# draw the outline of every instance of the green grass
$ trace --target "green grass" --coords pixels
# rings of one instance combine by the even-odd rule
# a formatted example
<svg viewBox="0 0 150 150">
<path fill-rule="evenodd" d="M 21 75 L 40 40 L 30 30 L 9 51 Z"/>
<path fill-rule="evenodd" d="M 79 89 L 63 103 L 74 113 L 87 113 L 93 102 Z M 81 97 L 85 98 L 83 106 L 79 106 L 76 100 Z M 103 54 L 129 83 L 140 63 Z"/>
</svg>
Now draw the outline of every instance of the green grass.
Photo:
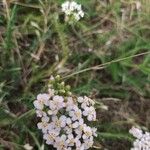
<svg viewBox="0 0 150 150">
<path fill-rule="evenodd" d="M 33 104 L 36 94 L 43 91 L 50 76 L 60 74 L 65 81 L 72 86 L 72 92 L 78 95 L 87 95 L 98 101 L 102 102 L 109 107 L 109 111 L 97 110 L 98 116 L 98 129 L 99 135 L 96 141 L 96 145 L 101 145 L 102 149 L 107 148 L 111 150 L 130 150 L 132 139 L 128 133 L 129 128 L 133 125 L 138 124 L 150 130 L 150 120 L 149 116 L 150 110 L 150 34 L 150 4 L 149 0 L 141 0 L 142 5 L 141 10 L 136 10 L 135 3 L 137 1 L 132 0 L 121 2 L 120 0 L 107 2 L 108 1 L 86 0 L 76 0 L 84 6 L 85 17 L 75 24 L 71 25 L 64 22 L 63 15 L 60 7 L 64 0 L 47 0 L 42 1 L 28 0 L 23 3 L 12 1 L 9 3 L 5 1 L 0 2 L 0 149 L 13 149 L 17 150 L 22 149 L 24 144 L 29 143 L 36 149 L 43 150 L 49 149 L 49 146 L 45 145 L 40 132 L 36 127 L 37 119 L 34 112 Z M 115 148 L 115 143 L 120 143 Z M 113 99 L 119 99 L 118 103 Z"/>
</svg>

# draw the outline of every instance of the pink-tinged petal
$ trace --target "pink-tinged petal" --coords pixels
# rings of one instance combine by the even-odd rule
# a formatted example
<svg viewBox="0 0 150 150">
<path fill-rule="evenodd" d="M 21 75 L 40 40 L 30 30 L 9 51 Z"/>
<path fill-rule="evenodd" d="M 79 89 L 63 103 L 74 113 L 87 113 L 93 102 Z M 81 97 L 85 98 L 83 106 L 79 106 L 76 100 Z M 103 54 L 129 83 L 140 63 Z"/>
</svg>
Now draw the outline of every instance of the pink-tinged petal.
<svg viewBox="0 0 150 150">
<path fill-rule="evenodd" d="M 57 119 L 58 121 L 58 117 L 56 116 L 52 116 L 52 121 L 55 122 L 56 122 Z"/>
<path fill-rule="evenodd" d="M 38 129 L 42 129 L 42 123 L 41 122 L 37 124 Z"/>
<path fill-rule="evenodd" d="M 65 141 L 67 137 L 65 137 L 67 136 L 63 134 L 61 137 L 62 140 Z"/>
<path fill-rule="evenodd" d="M 73 110 L 72 112 L 71 110 L 69 113 L 69 116 L 73 116 L 74 114 Z"/>
<path fill-rule="evenodd" d="M 36 99 L 33 103 L 35 108 L 41 110 L 44 108 L 44 105 L 42 104 L 37 100 Z"/>
<path fill-rule="evenodd" d="M 51 145 L 53 144 L 53 140 L 51 140 L 47 139 L 46 142 L 46 144 Z"/>
<path fill-rule="evenodd" d="M 47 114 L 48 112 L 48 115 L 52 115 L 53 113 L 53 111 L 52 110 L 48 110 Z"/>
<path fill-rule="evenodd" d="M 76 146 L 79 147 L 81 146 L 81 143 L 79 139 L 74 140 L 76 141 Z"/>
<path fill-rule="evenodd" d="M 79 125 L 80 125 L 84 124 L 84 120 L 82 119 L 79 120 Z"/>
<path fill-rule="evenodd" d="M 46 116 L 46 113 L 44 111 L 40 110 L 36 110 L 37 117 L 42 117 Z"/>
<path fill-rule="evenodd" d="M 76 122 L 74 123 L 73 124 L 73 128 L 76 128 L 80 125 L 78 124 L 80 123 Z"/>
<path fill-rule="evenodd" d="M 49 121 L 49 117 L 45 116 L 46 117 L 42 117 L 42 122 L 48 122 Z"/>
<path fill-rule="evenodd" d="M 48 134 L 44 134 L 43 137 L 43 139 L 46 139 L 44 140 L 48 139 Z"/>
<path fill-rule="evenodd" d="M 53 101 L 50 101 L 49 104 L 49 106 L 51 110 L 55 110 L 56 108 L 56 106 L 55 106 Z"/>
<path fill-rule="evenodd" d="M 83 111 L 83 115 L 86 116 L 88 115 L 88 112 L 87 111 Z"/>
<path fill-rule="evenodd" d="M 72 122 L 70 118 L 67 118 L 66 121 L 67 124 L 71 124 Z"/>
<path fill-rule="evenodd" d="M 90 115 L 87 117 L 88 121 L 92 121 L 93 120 L 93 116 L 91 115 Z"/>
<path fill-rule="evenodd" d="M 77 101 L 80 103 L 83 103 L 84 100 L 83 97 L 78 97 Z"/>
<path fill-rule="evenodd" d="M 81 105 L 81 109 L 82 107 L 83 109 L 87 107 L 86 103 L 82 103 Z"/>
<path fill-rule="evenodd" d="M 38 94 L 37 96 L 37 100 L 41 100 L 42 98 L 42 94 Z"/>
<path fill-rule="evenodd" d="M 83 137 L 83 139 L 87 139 L 87 136 L 85 134 L 81 137 Z"/>
<path fill-rule="evenodd" d="M 61 122 L 61 126 L 63 129 L 66 125 L 66 122 Z"/>
</svg>

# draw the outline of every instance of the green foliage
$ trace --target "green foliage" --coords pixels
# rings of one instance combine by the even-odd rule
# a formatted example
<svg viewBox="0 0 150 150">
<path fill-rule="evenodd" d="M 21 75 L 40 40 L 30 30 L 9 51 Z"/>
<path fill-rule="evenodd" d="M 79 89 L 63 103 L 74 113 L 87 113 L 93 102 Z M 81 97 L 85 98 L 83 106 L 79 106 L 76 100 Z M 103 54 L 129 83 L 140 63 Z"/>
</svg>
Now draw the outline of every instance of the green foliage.
<svg viewBox="0 0 150 150">
<path fill-rule="evenodd" d="M 64 0 L 26 0 L 28 1 L 16 2 L 12 1 L 8 2 L 0 2 L 5 7 L 0 7 L 0 149 L 5 149 L 6 145 L 18 149 L 23 149 L 23 144 L 30 143 L 35 149 L 44 150 L 50 148 L 45 144 L 36 128 L 36 124 L 38 121 L 35 117 L 32 103 L 36 95 L 45 89 L 44 85 L 48 83 L 50 75 L 61 74 L 62 78 L 72 87 L 72 91 L 78 95 L 88 95 L 98 101 L 105 99 L 103 103 L 110 106 L 108 110 L 104 112 L 100 109 L 97 110 L 98 114 L 98 124 L 103 124 L 98 129 L 98 135 L 97 142 L 105 146 L 102 148 L 108 148 L 110 143 L 120 140 L 124 140 L 132 142 L 132 138 L 128 134 L 128 128 L 137 123 L 149 128 L 150 121 L 148 116 L 149 112 L 150 86 L 150 33 L 149 29 L 150 19 L 149 7 L 147 3 L 142 3 L 142 10 L 137 10 L 133 1 L 118 1 L 77 0 L 77 2 L 82 4 L 83 9 L 85 13 L 85 17 L 78 22 L 72 25 L 68 24 L 64 21 L 64 16 L 60 9 Z M 122 121 L 121 126 L 113 126 L 118 121 Z M 111 140 L 107 147 L 106 141 Z M 125 148 L 126 143 L 122 142 Z M 113 115 L 111 117 L 110 110 Z M 112 150 L 116 149 L 112 146 Z"/>
</svg>

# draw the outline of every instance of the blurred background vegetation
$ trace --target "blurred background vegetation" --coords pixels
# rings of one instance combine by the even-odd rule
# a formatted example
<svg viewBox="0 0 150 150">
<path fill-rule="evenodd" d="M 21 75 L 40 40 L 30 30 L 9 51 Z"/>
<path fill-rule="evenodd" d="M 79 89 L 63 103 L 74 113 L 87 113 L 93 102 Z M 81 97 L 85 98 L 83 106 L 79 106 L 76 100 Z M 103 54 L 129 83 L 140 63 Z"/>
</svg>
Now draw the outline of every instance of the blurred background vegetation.
<svg viewBox="0 0 150 150">
<path fill-rule="evenodd" d="M 95 142 L 95 146 L 100 149 L 117 150 L 130 150 L 132 139 L 128 133 L 130 127 L 137 124 L 141 126 L 145 129 L 150 129 L 150 0 L 75 0 L 82 4 L 85 13 L 85 17 L 75 24 L 70 25 L 64 22 L 64 16 L 61 10 L 61 5 L 65 0 L 1 0 L 0 3 L 0 149 L 5 150 L 18 150 L 23 149 L 23 145 L 28 143 L 35 149 L 43 150 L 52 149 L 44 144 L 41 133 L 36 128 L 37 119 L 34 112 L 33 104 L 36 94 L 43 91 L 48 80 L 51 75 L 60 74 L 65 82 L 72 86 L 72 92 L 78 95 L 88 95 L 92 98 L 108 106 L 108 110 L 97 109 L 98 115 L 98 124 L 97 126 L 99 135 Z"/>
</svg>

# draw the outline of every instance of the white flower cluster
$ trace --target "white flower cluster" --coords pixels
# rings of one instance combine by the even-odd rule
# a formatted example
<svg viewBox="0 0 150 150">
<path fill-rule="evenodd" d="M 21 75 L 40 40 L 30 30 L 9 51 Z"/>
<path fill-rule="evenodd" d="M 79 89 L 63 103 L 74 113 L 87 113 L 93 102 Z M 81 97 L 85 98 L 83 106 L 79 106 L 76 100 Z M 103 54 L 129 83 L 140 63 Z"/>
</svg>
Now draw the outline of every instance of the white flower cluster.
<svg viewBox="0 0 150 150">
<path fill-rule="evenodd" d="M 52 145 L 58 150 L 70 150 L 74 149 L 79 150 L 85 150 L 90 148 L 93 144 L 93 139 L 96 135 L 97 137 L 96 131 L 97 129 L 89 126 L 90 122 L 96 120 L 96 112 L 94 106 L 95 102 L 86 96 L 77 98 L 72 96 L 61 96 L 55 93 L 57 93 L 58 92 L 51 88 L 50 87 L 47 93 L 40 94 L 37 96 L 37 100 L 34 101 L 34 105 L 36 109 L 36 113 L 39 118 L 40 116 L 40 121 L 37 125 L 39 129 L 41 129 L 43 134 L 43 138 L 45 139 L 47 144 Z"/>
<path fill-rule="evenodd" d="M 70 20 L 68 19 L 73 16 L 73 18 L 77 21 L 81 20 L 79 19 L 83 17 L 84 17 L 84 13 L 82 9 L 80 4 L 78 4 L 74 1 L 69 2 L 71 1 L 67 1 L 63 3 L 62 6 L 62 12 L 64 12 L 66 16 L 66 20 Z"/>
<path fill-rule="evenodd" d="M 136 138 L 138 138 L 134 141 L 133 145 L 135 147 L 130 149 L 132 150 L 150 150 L 150 132 L 147 132 L 143 133 L 143 131 L 138 128 L 134 127 L 132 127 L 129 131 L 130 135 L 131 134 Z"/>
</svg>

